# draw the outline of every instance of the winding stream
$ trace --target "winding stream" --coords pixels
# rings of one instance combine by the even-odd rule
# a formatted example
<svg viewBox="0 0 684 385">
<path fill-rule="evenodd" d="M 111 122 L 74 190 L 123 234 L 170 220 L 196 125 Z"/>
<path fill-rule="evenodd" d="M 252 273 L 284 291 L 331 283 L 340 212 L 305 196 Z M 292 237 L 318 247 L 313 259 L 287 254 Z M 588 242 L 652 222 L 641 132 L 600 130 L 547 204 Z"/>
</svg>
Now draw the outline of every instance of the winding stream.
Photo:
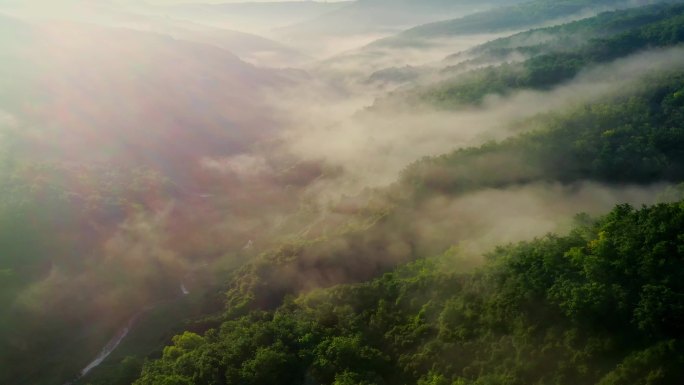
<svg viewBox="0 0 684 385">
<path fill-rule="evenodd" d="M 167 301 L 162 301 L 149 305 L 131 317 L 123 327 L 119 329 L 117 333 L 112 337 L 102 349 L 98 355 L 81 370 L 78 377 L 73 381 L 66 383 L 65 385 L 73 384 L 75 381 L 87 375 L 90 371 L 98 366 L 117 348 L 130 332 L 139 318 L 145 313 L 152 310 L 160 304 Z M 180 290 L 183 297 L 191 294 L 182 281 L 180 284 Z"/>
<path fill-rule="evenodd" d="M 145 310 L 144 310 L 131 317 L 125 326 L 117 332 L 117 334 L 105 345 L 96 358 L 89 363 L 86 367 L 81 370 L 79 378 L 84 376 L 93 369 L 102 363 L 120 344 L 128 334 L 132 328 L 134 324 L 137 319 Z"/>
</svg>

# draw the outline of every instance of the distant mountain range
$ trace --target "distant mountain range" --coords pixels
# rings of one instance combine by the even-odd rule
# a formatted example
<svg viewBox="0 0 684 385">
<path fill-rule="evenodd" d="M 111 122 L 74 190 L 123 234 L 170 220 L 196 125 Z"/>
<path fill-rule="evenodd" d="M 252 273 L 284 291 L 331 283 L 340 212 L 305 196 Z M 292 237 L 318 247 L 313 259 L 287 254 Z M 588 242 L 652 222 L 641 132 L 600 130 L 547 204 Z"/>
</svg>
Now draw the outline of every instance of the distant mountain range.
<svg viewBox="0 0 684 385">
<path fill-rule="evenodd" d="M 520 0 L 487 0 L 479 1 L 467 0 L 459 1 L 437 0 L 400 0 L 396 1 L 384 0 L 359 0 L 315 18 L 283 28 L 277 32 L 291 38 L 305 37 L 310 33 L 351 35 L 373 33 L 391 33 L 423 23 L 462 16 L 480 10 L 485 10 L 495 6 L 520 3 Z"/>
</svg>

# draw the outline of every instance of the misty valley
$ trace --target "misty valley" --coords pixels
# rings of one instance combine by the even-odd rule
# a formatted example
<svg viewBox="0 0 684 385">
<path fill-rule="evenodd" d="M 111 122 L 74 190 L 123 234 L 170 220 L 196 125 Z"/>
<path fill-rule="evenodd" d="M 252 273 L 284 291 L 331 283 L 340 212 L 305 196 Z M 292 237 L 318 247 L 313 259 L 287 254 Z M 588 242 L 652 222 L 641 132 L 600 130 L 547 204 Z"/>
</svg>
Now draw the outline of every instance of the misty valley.
<svg viewBox="0 0 684 385">
<path fill-rule="evenodd" d="M 678 385 L 684 383 L 684 0 L 394 0 L 282 1 L 181 0 L 0 0 L 0 385 Z"/>
</svg>

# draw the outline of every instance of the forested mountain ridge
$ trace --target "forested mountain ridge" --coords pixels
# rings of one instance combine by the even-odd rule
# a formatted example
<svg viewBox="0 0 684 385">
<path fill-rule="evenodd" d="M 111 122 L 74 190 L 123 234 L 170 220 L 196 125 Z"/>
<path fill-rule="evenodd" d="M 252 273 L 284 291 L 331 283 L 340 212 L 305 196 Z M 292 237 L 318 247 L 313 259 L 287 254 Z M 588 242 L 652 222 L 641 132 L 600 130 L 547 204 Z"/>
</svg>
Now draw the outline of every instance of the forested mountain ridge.
<svg viewBox="0 0 684 385">
<path fill-rule="evenodd" d="M 305 272 L 309 270 L 330 271 L 330 276 L 343 280 L 379 271 L 398 261 L 407 260 L 442 249 L 457 241 L 459 232 L 452 233 L 453 239 L 443 234 L 426 237 L 410 225 L 420 218 L 431 198 L 437 196 L 457 196 L 488 188 L 502 188 L 544 182 L 558 182 L 570 185 L 588 180 L 618 185 L 678 182 L 684 179 L 684 158 L 679 144 L 684 136 L 681 107 L 684 84 L 681 73 L 674 73 L 655 79 L 642 79 L 633 90 L 610 101 L 588 104 L 569 111 L 540 117 L 538 122 L 529 122 L 541 127 L 528 133 L 520 134 L 500 143 L 493 142 L 478 148 L 461 149 L 452 153 L 418 161 L 404 170 L 398 183 L 383 191 L 378 191 L 356 204 L 354 215 L 368 220 L 339 234 L 334 233 L 314 240 L 281 248 L 235 275 L 234 290 L 229 291 L 229 312 L 276 304 L 288 293 L 306 289 L 311 282 L 298 280 L 298 273 L 290 277 L 278 271 Z M 399 239 L 411 247 L 394 255 L 390 246 Z M 266 284 L 273 275 L 282 277 L 276 287 Z M 364 259 L 375 249 L 376 258 Z"/>
<path fill-rule="evenodd" d="M 423 42 L 430 44 L 428 39 L 445 38 L 474 34 L 494 33 L 538 26 L 547 23 L 553 24 L 557 20 L 577 18 L 582 18 L 594 12 L 599 12 L 607 9 L 634 6 L 639 4 L 622 0 L 580 1 L 575 0 L 561 1 L 555 1 L 541 0 L 516 4 L 511 6 L 501 7 L 465 16 L 459 19 L 443 21 L 419 26 L 409 29 L 394 36 L 380 40 L 371 44 L 371 46 L 385 46 L 419 44 Z"/>
<path fill-rule="evenodd" d="M 458 19 L 448 20 L 417 26 L 394 35 L 374 41 L 358 49 L 346 51 L 325 61 L 324 68 L 343 70 L 350 68 L 371 74 L 380 71 L 371 81 L 383 78 L 403 84 L 411 81 L 401 81 L 402 77 L 411 80 L 444 67 L 445 63 L 462 64 L 457 68 L 483 66 L 488 58 L 491 63 L 499 63 L 517 56 L 527 56 L 524 48 L 517 49 L 523 42 L 527 45 L 540 45 L 547 40 L 557 40 L 555 28 L 564 28 L 565 23 L 580 20 L 586 21 L 603 12 L 640 9 L 639 13 L 653 13 L 644 10 L 647 5 L 672 5 L 678 1 L 634 1 L 612 0 L 591 1 L 577 0 L 558 1 L 536 0 L 493 8 L 464 16 Z M 565 43 L 577 44 L 593 37 L 600 37 L 600 27 L 588 37 L 577 31 Z M 615 28 L 608 22 L 597 19 L 594 23 L 608 29 L 603 36 L 610 35 Z M 351 64 L 360 62 L 364 65 L 359 69 Z M 453 54 L 443 63 L 439 63 L 447 54 Z M 399 74 L 391 77 L 391 70 Z M 493 47 L 483 53 L 483 48 Z M 500 47 L 505 41 L 508 45 Z M 467 63 L 461 63 L 465 58 Z"/>
<path fill-rule="evenodd" d="M 635 378 L 651 378 L 658 384 L 670 384 L 681 375 L 682 345 L 675 325 L 680 316 L 678 304 L 664 309 L 659 321 L 638 318 L 651 316 L 648 293 L 681 293 L 674 278 L 657 274 L 677 274 L 678 268 L 664 268 L 651 276 L 625 270 L 611 260 L 638 267 L 642 256 L 645 262 L 659 267 L 678 246 L 682 204 L 662 205 L 640 211 L 622 205 L 595 224 L 580 216 L 582 224 L 568 236 L 550 236 L 533 242 L 496 249 L 483 271 L 468 274 L 477 265 L 467 253 L 451 250 L 441 262 L 419 261 L 375 281 L 308 293 L 313 287 L 363 280 L 391 269 L 394 264 L 426 257 L 460 242 L 458 227 L 427 239 L 409 225 L 423 214 L 430 195 L 458 196 L 474 190 L 555 181 L 571 185 L 587 180 L 619 185 L 682 180 L 681 129 L 682 75 L 676 72 L 642 80 L 609 101 L 597 102 L 562 113 L 540 117 L 540 129 L 505 141 L 418 162 L 405 171 L 400 182 L 358 213 L 376 219 L 342 233 L 283 246 L 236 272 L 227 294 L 226 322 L 203 337 L 187 333 L 176 337 L 161 359 L 147 364 L 137 385 L 171 381 L 183 384 L 299 382 L 334 383 L 392 383 L 481 384 L 494 383 L 625 384 Z M 410 245 L 408 249 L 391 255 L 399 242 Z M 604 320 L 616 318 L 616 322 L 606 330 Z"/>
<path fill-rule="evenodd" d="M 566 236 L 551 235 L 537 240 L 499 248 L 489 256 L 487 266 L 471 274 L 451 270 L 458 261 L 458 252 L 409 264 L 370 282 L 309 293 L 287 301 L 275 311 L 253 313 L 227 322 L 203 336 L 187 332 L 174 338 L 174 344 L 166 348 L 161 359 L 146 364 L 136 385 L 169 384 L 295 384 L 304 382 L 340 384 L 540 384 L 544 383 L 617 385 L 638 383 L 673 384 L 684 375 L 684 347 L 681 340 L 684 316 L 681 230 L 684 225 L 684 205 L 675 202 L 637 210 L 623 204 L 595 223 L 586 220 Z"/>
<path fill-rule="evenodd" d="M 224 323 L 202 336 L 188 333 L 177 336 L 159 359 L 146 364 L 136 384 L 175 383 L 181 384 L 280 383 L 390 384 L 395 383 L 444 384 L 625 384 L 648 379 L 655 384 L 672 384 L 679 378 L 684 355 L 676 320 L 681 316 L 678 304 L 677 267 L 649 268 L 679 261 L 677 255 L 682 204 L 658 205 L 638 211 L 624 204 L 596 223 L 580 216 L 578 226 L 567 236 L 552 235 L 530 242 L 499 248 L 490 254 L 484 268 L 466 247 L 452 249 L 439 259 L 432 257 L 474 236 L 464 218 L 441 222 L 425 232 L 422 222 L 437 200 L 460 198 L 481 191 L 557 183 L 573 190 L 588 182 L 617 187 L 681 182 L 684 178 L 682 94 L 684 87 L 681 71 L 671 69 L 632 79 L 604 97 L 515 123 L 528 129 L 503 141 L 420 160 L 405 169 L 396 184 L 338 204 L 332 211 L 345 212 L 351 224 L 334 231 L 313 232 L 271 250 L 234 272 L 227 285 Z M 567 51 L 541 53 L 523 63 L 549 63 L 549 57 L 578 57 L 564 76 L 540 77 L 544 66 L 529 66 L 531 75 L 546 79 L 533 87 L 548 89 L 589 67 L 648 48 L 677 46 L 682 8 L 678 5 L 619 11 L 556 28 L 600 34 L 598 25 L 610 25 L 601 36 L 585 44 L 567 45 Z M 443 104 L 444 109 L 474 102 L 491 91 L 483 82 L 486 91 L 456 103 Z M 513 81 L 502 86 L 503 93 L 531 86 Z M 659 305 L 650 301 L 663 294 L 672 297 Z M 379 278 L 374 278 L 405 263 L 409 264 Z M 507 73 L 497 67 L 482 73 Z M 649 274 L 638 273 L 635 266 L 642 266 Z"/>
<path fill-rule="evenodd" d="M 479 50 L 486 59 L 480 63 L 476 60 L 472 63 L 475 69 L 468 71 L 469 61 L 442 71 L 448 79 L 428 85 L 396 92 L 397 98 L 406 97 L 413 102 L 422 102 L 447 108 L 480 103 L 485 96 L 493 94 L 506 95 L 517 90 L 532 89 L 548 89 L 576 76 L 580 71 L 642 51 L 660 47 L 677 46 L 684 38 L 682 32 L 683 26 L 684 6 L 674 5 L 612 12 L 559 27 L 553 27 L 493 42 L 473 50 L 477 56 Z M 527 44 L 524 35 L 534 36 L 534 34 L 549 36 L 546 42 Z M 507 62 L 506 57 L 517 52 L 530 56 L 521 62 Z M 457 73 L 449 79 L 449 71 Z M 587 40 L 578 39 L 582 33 Z M 458 74 L 461 66 L 466 71 Z M 496 46 L 502 47 L 498 52 Z"/>
<path fill-rule="evenodd" d="M 591 40 L 598 39 L 607 39 L 670 17 L 681 8 L 676 4 L 659 4 L 655 5 L 601 13 L 595 16 L 569 23 L 543 28 L 537 28 L 487 42 L 464 52 L 455 53 L 444 60 L 445 63 L 456 62 L 454 66 L 445 68 L 445 71 L 456 71 L 473 66 L 482 66 L 489 63 L 494 64 L 510 61 L 512 57 L 518 55 L 523 58 L 516 61 L 528 59 L 541 54 L 572 51 L 581 47 Z"/>
<path fill-rule="evenodd" d="M 554 180 L 569 183 L 585 179 L 614 183 L 651 183 L 657 181 L 677 182 L 684 179 L 682 129 L 684 122 L 682 112 L 684 105 L 684 80 L 681 73 L 676 71 L 647 77 L 627 93 L 628 85 L 621 91 L 626 93 L 610 101 L 603 101 L 581 106 L 564 113 L 541 118 L 542 127 L 498 143 L 489 143 L 479 148 L 461 149 L 448 154 L 418 161 L 403 171 L 402 182 L 428 194 L 436 192 L 456 193 L 478 188 L 527 183 L 536 180 Z"/>
</svg>

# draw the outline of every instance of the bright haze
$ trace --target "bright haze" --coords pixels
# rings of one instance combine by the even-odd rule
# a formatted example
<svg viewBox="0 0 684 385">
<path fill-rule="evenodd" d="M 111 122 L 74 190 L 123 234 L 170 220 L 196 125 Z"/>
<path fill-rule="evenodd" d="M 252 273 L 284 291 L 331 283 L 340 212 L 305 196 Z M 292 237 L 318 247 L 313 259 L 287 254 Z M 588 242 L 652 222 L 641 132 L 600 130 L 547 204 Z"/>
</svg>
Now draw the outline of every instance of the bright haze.
<svg viewBox="0 0 684 385">
<path fill-rule="evenodd" d="M 406 263 L 458 250 L 458 268 L 470 272 L 485 265 L 485 255 L 499 245 L 570 231 L 578 212 L 599 217 L 621 202 L 640 205 L 679 199 L 683 167 L 680 147 L 681 69 L 684 65 L 680 1 L 620 0 L 344 0 L 340 1 L 122 0 L 0 0 L 0 310 L 0 384 L 28 385 L 99 384 L 190 384 L 201 375 L 166 373 L 165 359 L 176 354 L 173 336 L 187 330 L 209 339 L 240 311 L 269 312 L 303 303 L 300 296 L 338 285 L 365 282 Z M 331 383 L 345 379 L 343 371 L 324 376 L 307 366 L 300 383 Z M 246 383 L 248 364 L 233 373 L 222 367 L 217 384 Z M 430 372 L 417 367 L 413 383 L 427 384 Z M 648 129 L 667 125 L 667 133 Z"/>
</svg>

